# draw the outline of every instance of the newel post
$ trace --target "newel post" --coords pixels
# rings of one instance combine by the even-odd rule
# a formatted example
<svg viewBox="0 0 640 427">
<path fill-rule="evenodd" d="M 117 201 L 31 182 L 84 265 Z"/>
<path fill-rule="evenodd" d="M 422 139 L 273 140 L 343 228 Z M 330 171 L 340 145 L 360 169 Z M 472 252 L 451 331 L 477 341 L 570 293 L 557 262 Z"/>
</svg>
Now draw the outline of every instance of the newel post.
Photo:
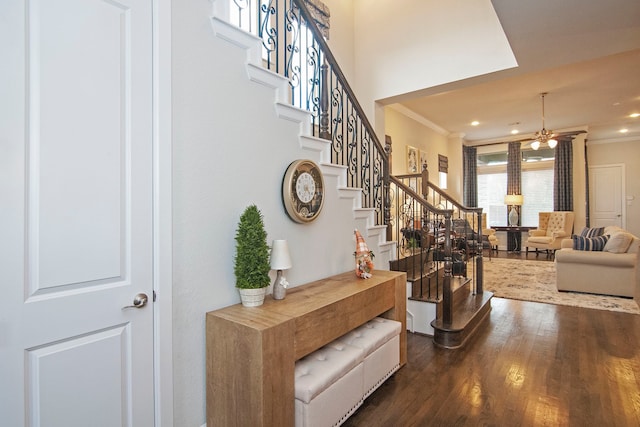
<svg viewBox="0 0 640 427">
<path fill-rule="evenodd" d="M 451 325 L 453 321 L 453 298 L 451 285 L 452 277 L 452 244 L 451 240 L 452 222 L 451 218 L 452 214 L 452 210 L 447 210 L 444 221 L 445 225 L 444 259 L 443 297 L 443 306 L 442 319 L 444 325 Z"/>
</svg>

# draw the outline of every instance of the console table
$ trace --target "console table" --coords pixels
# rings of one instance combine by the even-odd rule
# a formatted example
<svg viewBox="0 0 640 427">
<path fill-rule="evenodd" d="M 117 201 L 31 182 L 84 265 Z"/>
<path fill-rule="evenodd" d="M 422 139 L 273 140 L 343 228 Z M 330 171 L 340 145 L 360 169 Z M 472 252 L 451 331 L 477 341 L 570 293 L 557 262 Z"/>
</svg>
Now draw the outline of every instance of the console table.
<svg viewBox="0 0 640 427">
<path fill-rule="evenodd" d="M 497 231 L 507 231 L 507 250 L 510 252 L 521 252 L 521 232 L 527 232 L 532 229 L 536 229 L 538 227 L 524 226 L 492 226 L 491 228 Z"/>
<path fill-rule="evenodd" d="M 371 279 L 358 279 L 352 271 L 289 289 L 284 300 L 275 300 L 268 296 L 262 306 L 248 308 L 239 304 L 206 313 L 206 377 L 207 426 L 294 426 L 294 375 L 295 361 L 314 351 L 375 317 L 380 316 L 401 322 L 400 347 L 400 366 L 406 365 L 406 273 L 376 270 Z"/>
</svg>

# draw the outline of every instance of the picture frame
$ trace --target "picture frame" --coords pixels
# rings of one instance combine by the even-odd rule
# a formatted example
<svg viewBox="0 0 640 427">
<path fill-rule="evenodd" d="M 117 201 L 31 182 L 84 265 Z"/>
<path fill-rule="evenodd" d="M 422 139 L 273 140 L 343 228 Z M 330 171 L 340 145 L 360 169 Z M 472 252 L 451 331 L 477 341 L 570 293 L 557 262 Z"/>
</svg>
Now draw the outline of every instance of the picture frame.
<svg viewBox="0 0 640 427">
<path fill-rule="evenodd" d="M 419 152 L 415 147 L 411 146 L 407 146 L 407 155 L 406 159 L 407 173 L 409 174 L 418 173 L 419 171 L 418 165 L 419 159 Z"/>
</svg>

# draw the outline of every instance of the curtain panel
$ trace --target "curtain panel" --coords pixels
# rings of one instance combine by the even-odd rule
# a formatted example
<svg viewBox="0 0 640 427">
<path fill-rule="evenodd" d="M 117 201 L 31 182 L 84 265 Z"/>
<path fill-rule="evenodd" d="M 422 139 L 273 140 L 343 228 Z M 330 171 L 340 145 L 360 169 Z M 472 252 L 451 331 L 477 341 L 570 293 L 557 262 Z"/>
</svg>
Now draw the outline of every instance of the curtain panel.
<svg viewBox="0 0 640 427">
<path fill-rule="evenodd" d="M 508 145 L 507 172 L 507 194 L 521 194 L 521 164 L 522 160 L 521 151 L 521 142 L 510 142 Z"/>
<path fill-rule="evenodd" d="M 572 141 L 569 139 L 559 139 L 556 149 L 554 168 L 554 190 L 553 199 L 555 211 L 573 211 L 573 192 Z"/>
<path fill-rule="evenodd" d="M 477 147 L 463 146 L 463 204 L 468 207 L 477 207 L 478 203 L 477 176 Z"/>
</svg>

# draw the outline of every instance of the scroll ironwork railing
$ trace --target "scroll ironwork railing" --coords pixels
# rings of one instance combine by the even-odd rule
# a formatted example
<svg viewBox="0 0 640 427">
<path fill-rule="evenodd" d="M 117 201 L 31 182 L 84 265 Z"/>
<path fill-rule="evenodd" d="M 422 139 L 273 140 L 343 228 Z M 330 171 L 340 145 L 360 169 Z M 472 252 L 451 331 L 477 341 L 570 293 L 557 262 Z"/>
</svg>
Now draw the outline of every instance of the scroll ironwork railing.
<svg viewBox="0 0 640 427">
<path fill-rule="evenodd" d="M 289 100 L 293 106 L 309 111 L 311 115 L 313 136 L 331 141 L 331 162 L 347 167 L 347 186 L 362 189 L 362 207 L 375 209 L 377 224 L 389 224 L 388 190 L 389 156 L 380 142 L 330 49 L 323 33 L 309 9 L 305 0 L 216 0 L 229 2 L 229 22 L 257 36 L 262 42 L 262 61 L 266 68 L 287 78 L 289 82 Z"/>
<path fill-rule="evenodd" d="M 458 277 L 462 280 L 471 279 L 473 293 L 483 293 L 483 249 L 487 248 L 491 250 L 490 245 L 483 238 L 482 208 L 471 208 L 461 205 L 433 183 L 429 182 L 427 174 L 390 176 L 390 228 L 393 238 L 397 243 L 396 269 L 406 271 L 408 279 L 412 282 L 411 298 L 427 301 L 442 302 L 442 315 L 445 323 L 452 323 L 453 301 L 453 278 Z"/>
</svg>

